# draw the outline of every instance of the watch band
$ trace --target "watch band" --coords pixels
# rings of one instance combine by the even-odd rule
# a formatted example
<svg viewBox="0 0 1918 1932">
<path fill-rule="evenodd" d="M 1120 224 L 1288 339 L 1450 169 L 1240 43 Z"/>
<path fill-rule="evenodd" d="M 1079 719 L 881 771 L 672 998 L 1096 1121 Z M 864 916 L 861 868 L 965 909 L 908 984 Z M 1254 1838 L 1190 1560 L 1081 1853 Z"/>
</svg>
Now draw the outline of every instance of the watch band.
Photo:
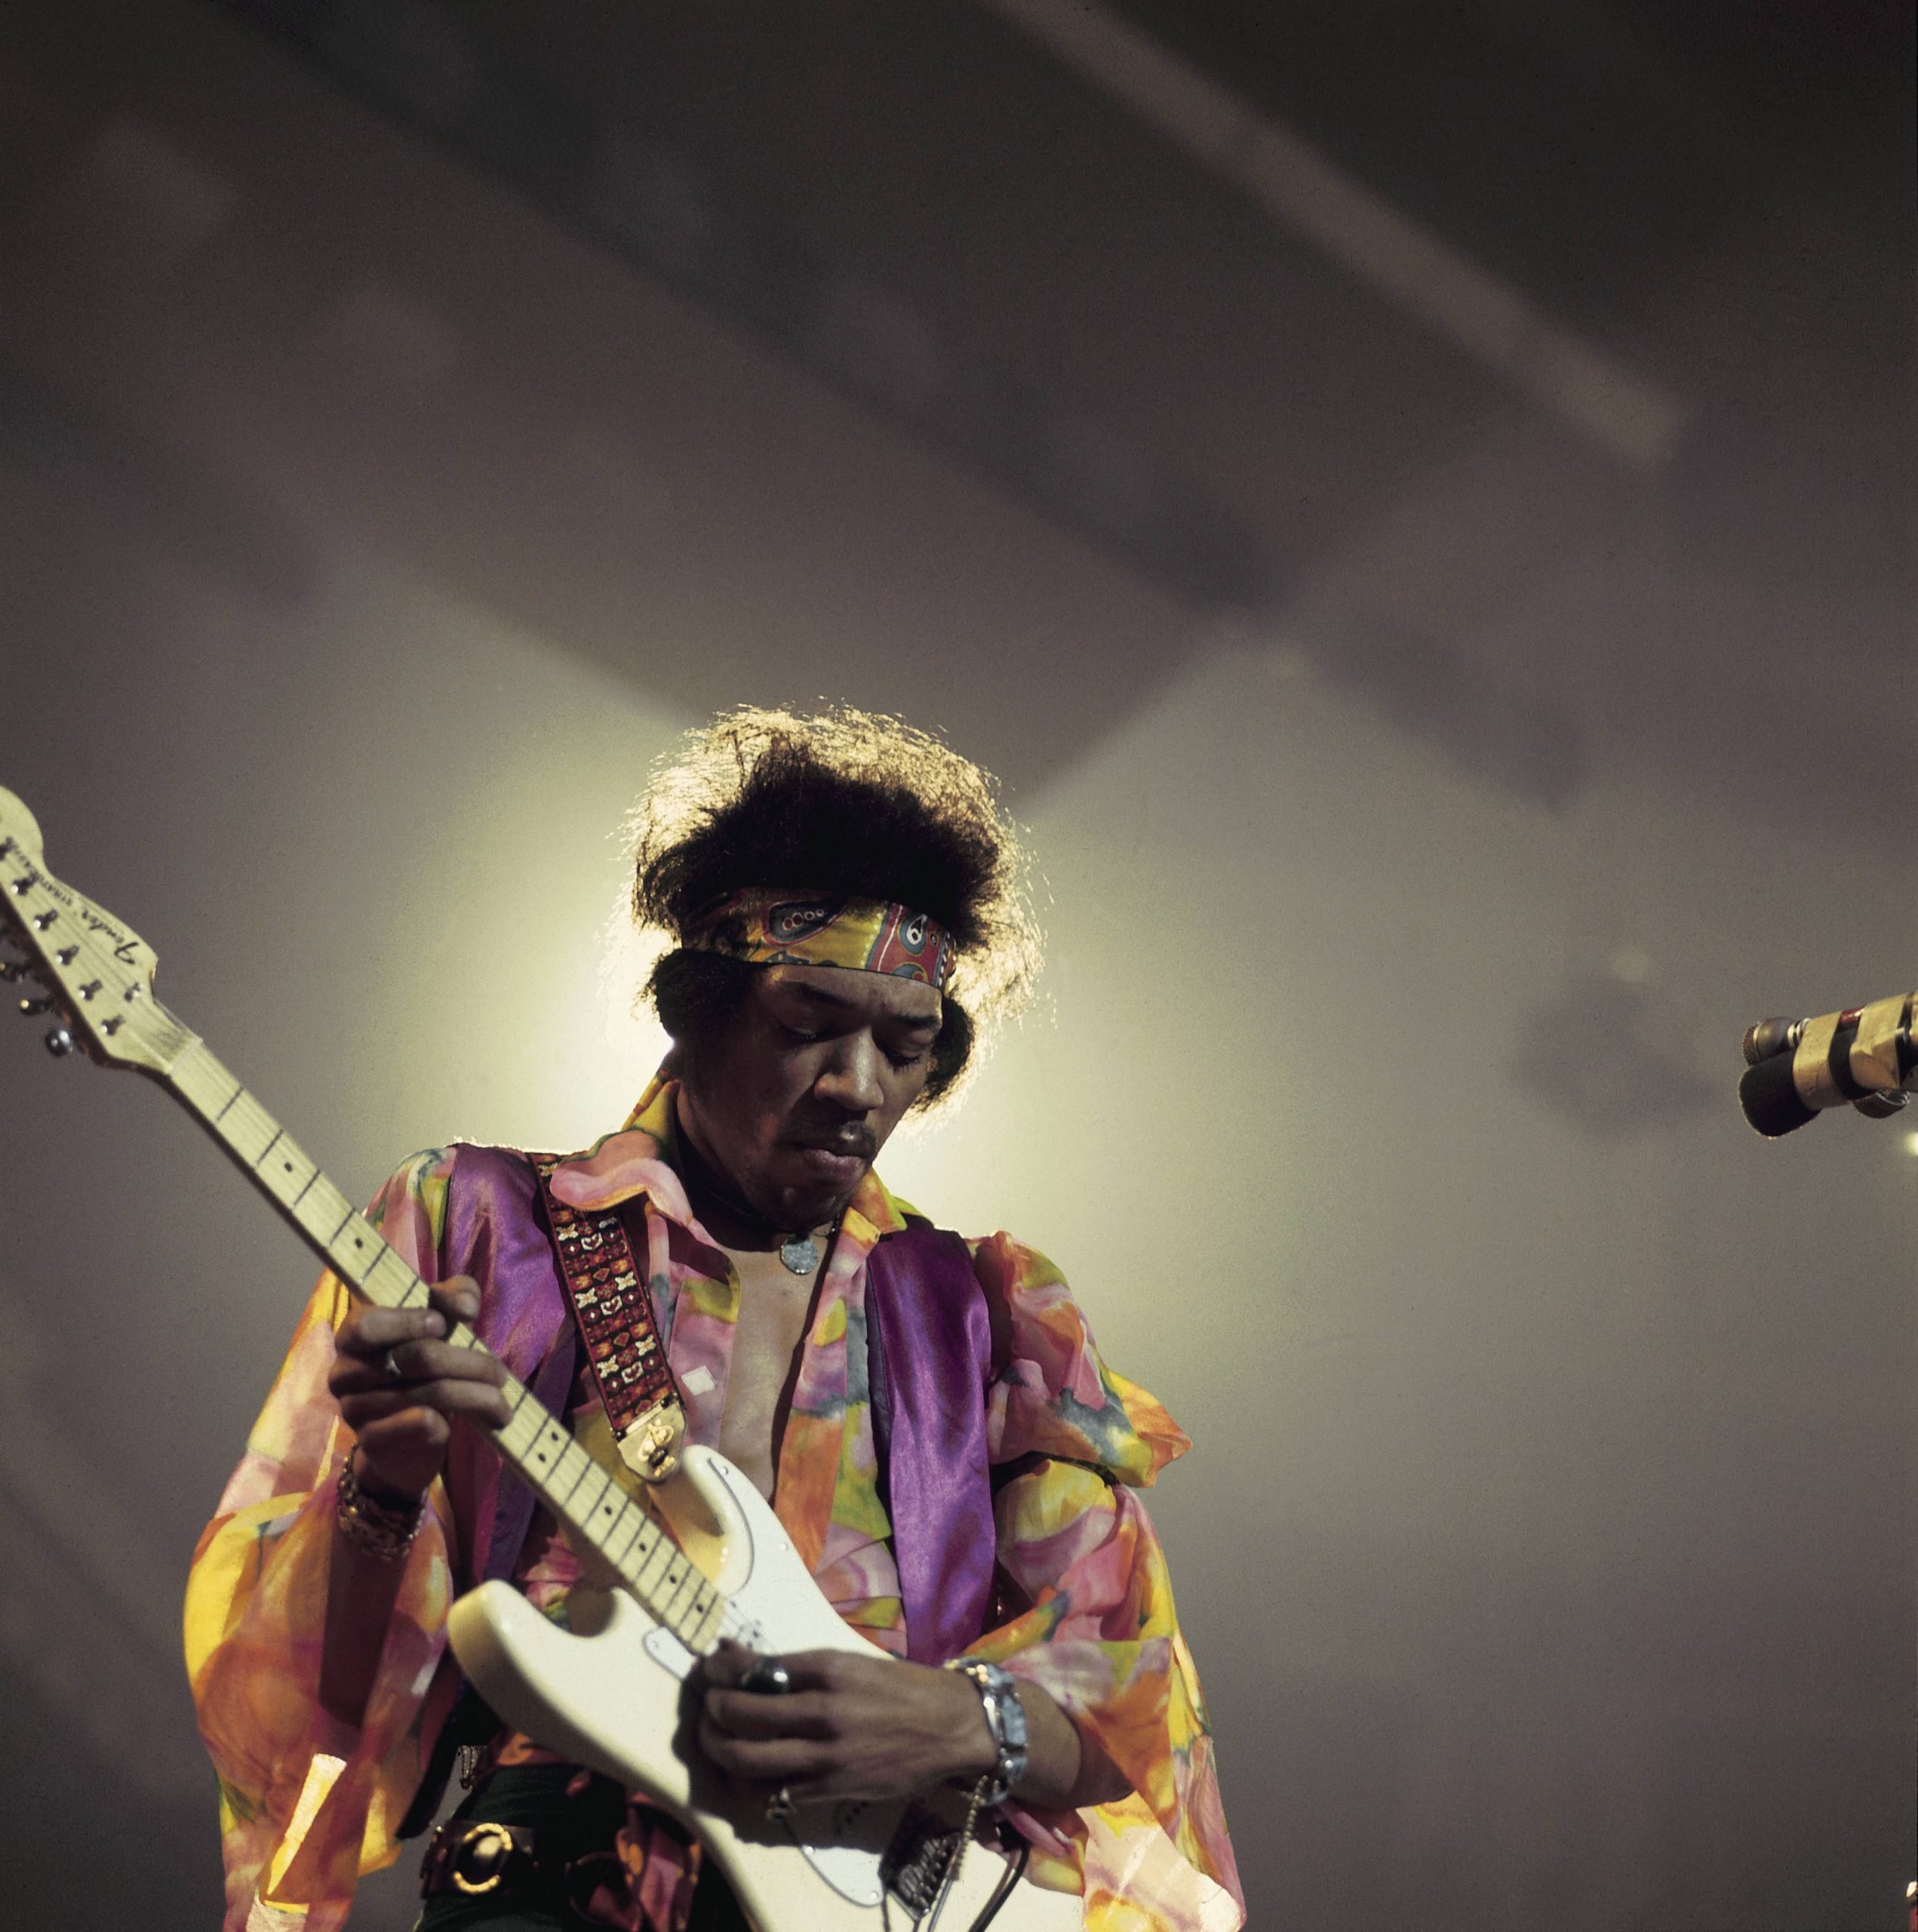
<svg viewBox="0 0 1918 1932">
<path fill-rule="evenodd" d="M 991 1786 L 982 1795 L 980 1802 L 987 1807 L 1002 1803 L 1025 1774 L 1028 1758 L 1028 1730 L 1016 1680 L 1000 1666 L 981 1660 L 962 1658 L 950 1661 L 945 1667 L 968 1678 L 978 1691 L 997 1757 Z"/>
</svg>

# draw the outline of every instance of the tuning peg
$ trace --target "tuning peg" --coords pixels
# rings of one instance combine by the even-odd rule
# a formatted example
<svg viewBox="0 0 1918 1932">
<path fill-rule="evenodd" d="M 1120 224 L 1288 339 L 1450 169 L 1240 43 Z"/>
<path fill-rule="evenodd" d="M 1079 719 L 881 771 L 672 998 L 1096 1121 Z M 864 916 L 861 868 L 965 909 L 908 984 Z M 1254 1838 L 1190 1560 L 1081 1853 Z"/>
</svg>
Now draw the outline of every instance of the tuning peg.
<svg viewBox="0 0 1918 1932">
<path fill-rule="evenodd" d="M 17 982 L 26 976 L 29 969 L 26 961 L 0 957 L 0 981 L 9 983 Z"/>
<path fill-rule="evenodd" d="M 48 1052 L 55 1057 L 63 1057 L 74 1051 L 77 1044 L 69 1029 L 63 1024 L 54 1026 L 45 1035 L 45 1044 Z"/>
<path fill-rule="evenodd" d="M 51 996 L 22 999 L 18 1004 L 18 1011 L 23 1016 L 32 1017 L 43 1014 L 54 1009 L 55 1001 Z"/>
</svg>

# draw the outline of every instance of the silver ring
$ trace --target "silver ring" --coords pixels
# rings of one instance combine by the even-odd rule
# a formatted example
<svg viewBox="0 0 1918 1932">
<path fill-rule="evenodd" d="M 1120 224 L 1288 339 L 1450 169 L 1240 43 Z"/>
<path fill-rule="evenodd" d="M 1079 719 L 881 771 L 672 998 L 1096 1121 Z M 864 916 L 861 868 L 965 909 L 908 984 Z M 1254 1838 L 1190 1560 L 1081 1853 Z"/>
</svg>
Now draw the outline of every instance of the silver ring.
<svg viewBox="0 0 1918 1932">
<path fill-rule="evenodd" d="M 393 1349 L 390 1348 L 383 1353 L 383 1365 L 387 1376 L 395 1380 L 404 1380 L 404 1373 L 398 1364 Z"/>
<path fill-rule="evenodd" d="M 757 1694 L 788 1694 L 793 1688 L 791 1677 L 784 1665 L 776 1658 L 761 1658 L 742 1676 L 738 1687 Z"/>
<path fill-rule="evenodd" d="M 791 1798 L 788 1787 L 782 1785 L 767 1803 L 764 1815 L 769 1823 L 777 1823 L 786 1822 L 796 1815 L 797 1807 Z"/>
</svg>

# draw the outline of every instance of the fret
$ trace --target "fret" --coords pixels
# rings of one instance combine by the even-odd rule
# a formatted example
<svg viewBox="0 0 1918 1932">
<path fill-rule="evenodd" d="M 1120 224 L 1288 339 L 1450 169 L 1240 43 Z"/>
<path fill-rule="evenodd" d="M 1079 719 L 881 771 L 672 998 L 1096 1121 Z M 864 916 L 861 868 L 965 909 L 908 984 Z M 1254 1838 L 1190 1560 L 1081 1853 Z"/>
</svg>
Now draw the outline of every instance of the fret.
<svg viewBox="0 0 1918 1932">
<path fill-rule="evenodd" d="M 725 1596 L 715 1587 L 712 1599 L 694 1632 L 684 1639 L 690 1648 L 700 1654 L 707 1654 L 717 1645 L 729 1604 Z"/>
<path fill-rule="evenodd" d="M 259 1164 L 281 1132 L 277 1122 L 244 1091 L 241 1092 L 223 1112 L 214 1130 L 245 1168 L 257 1173 Z"/>
<path fill-rule="evenodd" d="M 660 1526 L 650 1518 L 642 1522 L 622 1559 L 622 1574 L 637 1586 L 640 1577 L 661 1544 L 667 1540 Z"/>
<path fill-rule="evenodd" d="M 569 1435 L 565 1449 L 554 1466 L 550 1480 L 557 1509 L 570 1518 L 571 1499 L 581 1484 L 599 1466 L 582 1446 Z"/>
<path fill-rule="evenodd" d="M 392 1248 L 382 1243 L 382 1250 L 361 1285 L 361 1291 L 368 1300 L 386 1308 L 415 1306 L 425 1299 L 426 1290 L 420 1278 Z"/>
<path fill-rule="evenodd" d="M 626 1508 L 613 1525 L 601 1547 L 603 1553 L 616 1569 L 620 1569 L 646 1521 L 643 1510 L 629 1497 Z"/>
<path fill-rule="evenodd" d="M 380 1255 L 389 1251 L 383 1238 L 357 1211 L 349 1208 L 346 1217 L 324 1244 L 326 1262 L 341 1278 L 360 1291 Z"/>
<path fill-rule="evenodd" d="M 607 1489 L 590 1512 L 582 1515 L 575 1513 L 579 1527 L 604 1554 L 610 1534 L 616 1528 L 627 1500 L 621 1491 L 609 1483 Z"/>
<path fill-rule="evenodd" d="M 690 1559 L 683 1559 L 685 1566 L 684 1573 L 675 1587 L 661 1620 L 674 1627 L 677 1627 L 690 1600 L 705 1580 L 690 1563 Z"/>
<path fill-rule="evenodd" d="M 341 1191 L 323 1174 L 315 1170 L 310 1183 L 295 1204 L 295 1217 L 304 1232 L 324 1249 L 355 1211 Z"/>
<path fill-rule="evenodd" d="M 543 1488 L 546 1485 L 555 1464 L 559 1460 L 571 1439 L 564 1429 L 536 1404 L 528 1405 L 535 1407 L 543 1424 L 521 1460 L 521 1469 Z"/>
<path fill-rule="evenodd" d="M 676 1552 L 669 1539 L 662 1535 L 658 1537 L 638 1571 L 630 1579 L 643 1601 L 648 1601 L 664 1574 L 669 1568 L 672 1555 Z"/>
<path fill-rule="evenodd" d="M 616 1560 L 609 1558 L 623 1579 L 637 1589 L 637 1579 L 662 1535 L 656 1523 L 644 1519 L 626 1543 Z"/>
<path fill-rule="evenodd" d="M 653 1604 L 669 1603 L 683 1582 L 689 1564 L 684 1554 L 675 1547 L 672 1550 L 666 1569 L 648 1594 Z"/>
<path fill-rule="evenodd" d="M 283 1130 L 278 1132 L 255 1167 L 262 1181 L 281 1207 L 294 1210 L 318 1174 L 317 1165 Z"/>
<path fill-rule="evenodd" d="M 598 1508 L 613 1481 L 608 1472 L 595 1460 L 591 1460 L 574 1491 L 569 1494 L 567 1503 L 567 1513 L 574 1522 L 584 1525 Z M 598 1478 L 597 1487 L 594 1487 L 594 1478 Z"/>
<path fill-rule="evenodd" d="M 675 1629 L 683 1641 L 697 1633 L 705 1625 L 718 1593 L 709 1580 L 702 1580 L 675 1619 Z"/>
<path fill-rule="evenodd" d="M 209 1128 L 217 1128 L 220 1118 L 244 1090 L 238 1079 L 216 1058 L 202 1041 L 197 1041 L 177 1061 L 170 1077 L 170 1084 Z"/>
<path fill-rule="evenodd" d="M 517 1466 L 521 1465 L 546 1419 L 543 1410 L 531 1400 L 530 1390 L 510 1377 L 504 1389 L 514 1405 L 509 1421 L 495 1434 L 495 1441 L 503 1454 L 510 1458 Z"/>
</svg>

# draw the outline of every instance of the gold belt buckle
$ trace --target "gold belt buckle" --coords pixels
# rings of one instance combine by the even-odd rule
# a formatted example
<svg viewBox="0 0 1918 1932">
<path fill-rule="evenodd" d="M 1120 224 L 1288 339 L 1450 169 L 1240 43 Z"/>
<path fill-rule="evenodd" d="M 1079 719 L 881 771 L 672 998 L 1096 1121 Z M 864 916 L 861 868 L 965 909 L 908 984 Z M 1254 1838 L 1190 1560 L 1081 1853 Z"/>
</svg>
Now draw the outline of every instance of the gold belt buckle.
<svg viewBox="0 0 1918 1932">
<path fill-rule="evenodd" d="M 503 1882 L 503 1867 L 515 1848 L 511 1829 L 494 1821 L 484 1821 L 469 1827 L 454 1848 L 448 1868 L 454 1888 L 468 1895 L 482 1895 L 494 1890 Z M 469 1852 L 491 1866 L 480 1878 L 469 1878 L 461 1866 Z"/>
</svg>

